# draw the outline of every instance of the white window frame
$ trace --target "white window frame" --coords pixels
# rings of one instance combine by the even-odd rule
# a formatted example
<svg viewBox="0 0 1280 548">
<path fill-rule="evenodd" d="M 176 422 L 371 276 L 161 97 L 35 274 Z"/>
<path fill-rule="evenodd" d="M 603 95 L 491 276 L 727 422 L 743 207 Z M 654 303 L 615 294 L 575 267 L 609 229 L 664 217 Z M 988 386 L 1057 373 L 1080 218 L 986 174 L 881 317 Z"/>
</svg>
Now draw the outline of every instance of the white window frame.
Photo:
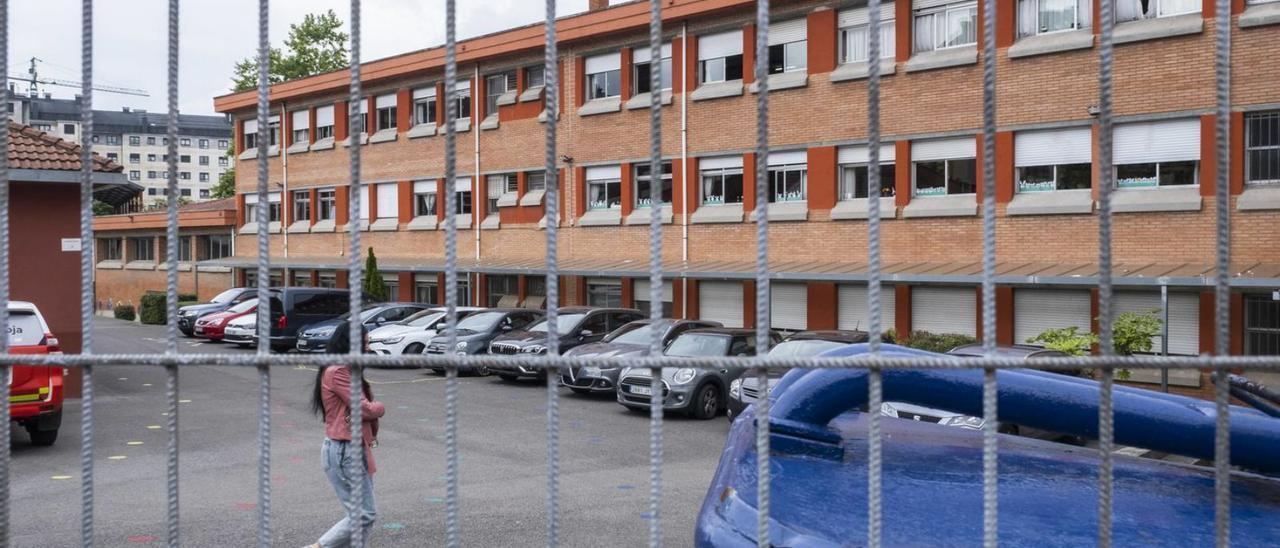
<svg viewBox="0 0 1280 548">
<path fill-rule="evenodd" d="M 291 121 L 292 139 L 294 143 L 309 143 L 310 137 L 310 130 L 309 111 L 305 109 L 290 112 Z M 302 121 L 302 125 L 299 124 L 299 117 Z"/>
<path fill-rule="evenodd" d="M 411 123 L 416 126 L 426 124 L 437 124 L 437 93 L 435 85 L 413 90 L 412 95 L 413 106 Z M 426 117 L 424 120 L 423 113 L 425 109 Z"/>
<path fill-rule="evenodd" d="M 1075 3 L 1072 26 L 1064 29 L 1050 30 L 1045 30 L 1040 23 L 1043 13 L 1043 0 L 1019 0 L 1017 4 L 1017 18 L 1016 22 L 1018 38 L 1023 38 L 1033 36 L 1089 29 L 1091 25 L 1093 4 L 1084 0 L 1073 0 Z M 1025 17 L 1031 17 L 1032 21 L 1026 21 Z"/>
<path fill-rule="evenodd" d="M 769 190 L 768 199 L 769 203 L 782 203 L 803 202 L 807 201 L 807 163 L 791 163 L 768 166 Z M 787 174 L 799 172 L 800 176 L 800 192 L 799 197 L 789 194 L 779 194 L 779 187 L 780 183 L 785 188 Z"/>
<path fill-rule="evenodd" d="M 317 141 L 323 139 L 334 137 L 334 105 L 325 105 L 316 107 L 316 121 L 315 136 Z"/>
<path fill-rule="evenodd" d="M 766 50 L 767 59 L 767 74 L 778 74 L 794 72 L 807 72 L 807 20 L 802 18 L 776 23 L 780 26 L 787 26 L 798 25 L 804 29 L 803 38 L 786 42 L 775 43 L 775 37 L 782 35 L 770 32 L 768 46 Z M 772 62 L 774 48 L 781 48 L 782 54 L 782 62 L 779 70 L 775 71 Z M 789 61 L 794 53 L 798 56 L 799 64 L 790 64 Z"/>
<path fill-rule="evenodd" d="M 1244 146 L 1245 184 L 1250 186 L 1273 185 L 1280 184 L 1280 166 L 1274 166 L 1271 170 L 1276 178 L 1268 179 L 1253 180 L 1253 164 L 1250 160 L 1250 151 L 1275 151 L 1276 161 L 1280 163 L 1280 111 L 1250 113 L 1245 116 L 1245 135 Z M 1251 138 L 1253 131 L 1249 121 L 1265 117 L 1264 123 L 1269 123 L 1277 136 L 1274 143 L 1268 145 L 1250 146 Z"/>
<path fill-rule="evenodd" d="M 375 98 L 375 123 L 374 132 L 386 130 L 392 130 L 397 128 L 397 97 L 395 93 L 380 95 Z"/>
<path fill-rule="evenodd" d="M 1137 11 L 1142 8 L 1139 0 L 1117 0 L 1114 6 L 1115 20 L 1118 23 L 1179 16 L 1201 12 L 1203 7 L 1202 2 L 1187 1 L 1187 9 L 1183 11 L 1173 11 L 1165 12 L 1165 2 L 1174 3 L 1178 0 L 1150 0 L 1147 12 Z M 1133 7 L 1135 12 L 1131 15 L 1121 12 L 1125 7 L 1125 1 L 1134 3 L 1128 7 Z"/>
<path fill-rule="evenodd" d="M 637 95 L 649 92 L 653 90 L 640 91 L 641 83 L 648 85 L 652 76 L 642 78 L 639 73 L 641 66 L 648 66 L 652 70 L 652 60 L 649 56 L 651 51 L 648 46 L 632 48 L 632 65 L 631 69 L 632 77 L 632 94 Z M 661 57 L 659 64 L 661 87 L 660 92 L 672 89 L 673 74 L 672 55 L 672 47 L 669 42 L 661 45 L 660 52 Z"/>
<path fill-rule="evenodd" d="M 332 188 L 326 189 L 319 189 L 317 193 L 316 221 L 332 221 L 336 219 L 336 189 Z M 328 216 L 323 215 L 327 210 Z"/>
<path fill-rule="evenodd" d="M 975 47 L 977 43 L 977 27 L 979 20 L 977 14 L 977 2 L 973 0 L 966 0 L 935 7 L 913 10 L 913 50 L 917 53 L 965 47 Z M 946 23 L 952 15 L 972 10 L 974 29 L 973 41 L 946 45 L 945 40 Z M 931 47 L 927 49 L 917 49 L 918 42 L 916 36 L 929 36 L 931 43 Z M 928 17 L 927 25 L 921 21 Z M 927 26 L 928 30 L 921 34 Z"/>
<path fill-rule="evenodd" d="M 869 62 L 869 23 L 863 23 L 843 27 L 839 29 L 840 63 L 845 64 L 863 62 Z M 896 58 L 896 28 L 895 19 L 881 20 L 881 60 L 892 60 Z M 864 44 L 862 50 L 867 54 L 855 58 L 852 53 L 854 40 L 858 40 Z M 868 8 L 859 8 L 864 11 Z"/>
<path fill-rule="evenodd" d="M 291 191 L 292 197 L 291 202 L 291 221 L 311 221 L 311 213 L 310 190 L 301 190 L 299 191 Z M 302 210 L 305 210 L 305 215 L 299 215 Z"/>
<path fill-rule="evenodd" d="M 642 163 L 637 163 L 633 165 L 633 206 L 636 208 L 651 208 L 650 196 L 650 192 L 641 192 L 640 187 L 642 178 L 649 183 L 652 179 L 650 175 L 641 175 L 640 170 L 650 168 L 648 161 Z M 672 190 L 670 193 L 674 198 L 675 192 L 673 184 L 673 178 L 672 162 L 668 161 L 662 161 L 660 166 L 663 171 L 659 178 L 661 184 Z M 672 201 L 663 201 L 661 205 L 670 205 Z M 671 169 L 672 172 L 666 172 Z"/>
<path fill-rule="evenodd" d="M 525 75 L 525 88 L 529 89 L 541 87 L 545 86 L 545 66 L 539 65 L 524 67 Z M 531 75 L 535 73 L 540 74 L 538 83 L 532 83 Z"/>
<path fill-rule="evenodd" d="M 616 52 L 588 57 L 583 64 L 588 68 L 584 69 L 585 77 L 585 92 L 587 101 L 613 98 L 621 96 L 621 79 L 620 54 Z M 590 66 L 595 63 L 606 64 L 609 68 L 599 69 L 592 73 Z M 605 84 L 601 95 L 597 95 L 597 88 L 596 84 L 601 81 Z M 612 79 L 616 85 L 615 89 L 610 89 Z"/>
<path fill-rule="evenodd" d="M 743 64 L 740 60 L 743 56 L 742 45 L 742 31 L 737 30 L 728 32 L 698 36 L 698 78 L 699 85 L 741 80 L 745 74 L 739 74 L 738 78 L 730 79 L 727 72 L 727 60 L 735 56 L 740 58 L 739 66 Z M 736 36 L 736 48 L 727 48 L 728 53 L 714 57 L 707 56 L 702 41 L 717 39 L 729 41 Z M 719 66 L 717 79 L 709 78 L 712 71 L 711 67 Z M 740 70 L 745 73 L 750 67 L 741 66 Z"/>
<path fill-rule="evenodd" d="M 622 204 L 621 198 L 622 180 L 619 166 L 605 166 L 598 168 L 587 168 L 585 185 L 586 193 L 584 200 L 593 195 L 592 188 L 603 186 L 605 199 L 603 202 L 595 201 L 587 201 L 587 211 L 600 210 L 620 209 Z M 608 188 L 616 188 L 616 205 L 610 205 Z"/>
<path fill-rule="evenodd" d="M 700 200 L 700 206 L 716 206 L 732 204 L 742 205 L 747 191 L 747 182 L 745 178 L 741 157 L 733 158 L 709 158 L 701 161 L 705 164 L 699 166 L 699 179 L 698 177 Z M 743 177 L 741 192 L 742 196 L 739 200 L 731 202 L 726 201 L 725 178 L 733 175 Z M 708 177 L 716 178 L 717 182 L 712 180 L 711 185 L 719 185 L 719 200 L 709 199 L 715 194 L 707 193 Z M 716 160 L 722 160 L 732 164 L 736 159 L 736 165 L 719 166 L 713 164 L 710 168 L 705 165 Z"/>
<path fill-rule="evenodd" d="M 437 181 L 433 180 L 428 181 L 418 181 L 414 183 L 413 196 L 413 213 L 415 217 L 434 217 L 438 215 L 440 205 L 438 197 Z M 431 211 L 423 211 L 422 202 L 419 197 L 431 196 L 430 200 Z"/>
<path fill-rule="evenodd" d="M 545 175 L 545 171 L 532 171 L 526 173 L 526 193 L 536 191 L 545 191 L 546 186 Z M 535 178 L 538 182 L 536 187 L 534 182 Z"/>
</svg>

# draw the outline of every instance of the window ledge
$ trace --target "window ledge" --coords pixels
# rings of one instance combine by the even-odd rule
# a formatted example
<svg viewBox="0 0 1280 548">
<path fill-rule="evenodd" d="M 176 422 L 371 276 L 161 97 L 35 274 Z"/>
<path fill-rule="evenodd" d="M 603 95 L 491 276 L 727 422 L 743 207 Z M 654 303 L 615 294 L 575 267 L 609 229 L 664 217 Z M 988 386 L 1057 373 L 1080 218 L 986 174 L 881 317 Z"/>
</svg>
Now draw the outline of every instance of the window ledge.
<svg viewBox="0 0 1280 548">
<path fill-rule="evenodd" d="M 310 232 L 310 220 L 300 220 L 302 221 L 297 221 L 289 225 L 287 229 L 288 233 L 306 233 Z"/>
<path fill-rule="evenodd" d="M 309 143 L 305 142 L 300 142 L 294 144 L 287 148 L 285 152 L 288 154 L 296 154 L 308 152 L 310 149 Z"/>
<path fill-rule="evenodd" d="M 500 228 L 500 216 L 497 214 L 489 214 L 481 221 L 481 229 L 486 230 L 495 230 Z"/>
<path fill-rule="evenodd" d="M 497 202 L 498 207 L 511 207 L 519 204 L 519 198 L 516 192 L 504 192 L 499 198 Z"/>
<path fill-rule="evenodd" d="M 1119 44 L 1192 34 L 1197 34 L 1203 32 L 1204 20 L 1202 14 L 1198 12 L 1176 16 L 1116 23 L 1114 27 L 1113 43 Z"/>
<path fill-rule="evenodd" d="M 1008 48 L 1007 52 L 1008 58 L 1019 58 L 1066 51 L 1092 48 L 1094 44 L 1094 35 L 1091 29 L 1081 29 L 1073 31 L 1058 32 L 1021 38 Z"/>
<path fill-rule="evenodd" d="M 197 272 L 220 273 L 231 273 L 231 267 L 211 265 L 197 265 Z"/>
<path fill-rule="evenodd" d="M 637 94 L 627 101 L 626 106 L 627 110 L 632 110 L 645 108 L 649 108 L 651 103 L 651 93 L 647 92 L 645 93 Z M 661 93 L 660 101 L 663 106 L 672 104 L 672 93 L 670 89 L 663 89 Z"/>
<path fill-rule="evenodd" d="M 105 260 L 103 261 L 99 261 L 95 266 L 99 269 L 123 269 L 123 262 L 116 260 Z"/>
<path fill-rule="evenodd" d="M 394 141 L 398 138 L 398 134 L 396 128 L 388 128 L 386 129 L 380 130 L 368 138 L 368 143 L 377 143 Z"/>
<path fill-rule="evenodd" d="M 364 133 L 360 133 L 358 136 L 358 142 L 360 145 L 364 145 L 368 143 L 369 138 L 368 134 Z M 345 147 L 350 147 L 352 144 L 354 138 L 348 137 L 347 139 L 343 140 L 342 145 Z"/>
<path fill-rule="evenodd" d="M 767 216 L 767 220 L 771 222 L 804 221 L 808 220 L 808 210 L 807 201 L 799 201 L 797 202 L 782 202 L 770 203 L 766 205 Z M 754 210 L 749 218 L 752 222 L 756 221 L 756 216 Z"/>
<path fill-rule="evenodd" d="M 470 116 L 466 118 L 456 119 L 454 123 L 455 132 L 465 132 L 471 130 L 471 121 Z"/>
<path fill-rule="evenodd" d="M 1093 212 L 1094 206 L 1092 190 L 1065 190 L 1038 192 L 1022 192 L 1016 193 L 1008 205 L 1006 211 L 1006 215 L 1043 215 L 1066 214 L 1088 214 Z"/>
<path fill-rule="evenodd" d="M 868 219 L 870 215 L 869 206 L 871 202 L 869 198 L 856 198 L 848 200 L 839 201 L 831 210 L 830 215 L 833 220 L 852 219 Z M 880 197 L 879 202 L 881 219 L 896 219 L 895 197 Z"/>
<path fill-rule="evenodd" d="M 910 203 L 903 208 L 903 218 L 911 218 L 944 217 L 973 216 L 977 215 L 978 205 L 974 194 L 964 194 L 962 195 L 927 197 L 920 197 L 912 199 Z"/>
<path fill-rule="evenodd" d="M 310 232 L 314 233 L 323 232 L 334 232 L 336 228 L 336 224 L 334 220 L 330 219 L 331 220 L 324 220 L 318 221 L 310 228 Z"/>
<path fill-rule="evenodd" d="M 280 149 L 278 145 L 275 146 L 270 146 L 268 149 L 268 157 L 272 157 L 280 155 Z"/>
<path fill-rule="evenodd" d="M 439 222 L 436 216 L 431 215 L 429 216 L 418 216 L 413 218 L 407 226 L 407 230 L 435 230 L 438 228 Z"/>
<path fill-rule="evenodd" d="M 407 138 L 410 139 L 435 136 L 437 133 L 437 126 L 433 123 L 429 123 L 425 124 L 419 124 L 412 127 L 407 133 Z"/>
<path fill-rule="evenodd" d="M 240 234 L 256 234 L 258 226 L 256 222 L 247 222 L 243 225 L 242 225 L 238 232 Z"/>
<path fill-rule="evenodd" d="M 282 229 L 282 224 L 279 222 L 269 222 L 268 227 L 268 233 L 272 234 L 276 234 L 281 233 Z"/>
<path fill-rule="evenodd" d="M 398 229 L 398 218 L 379 218 L 369 225 L 368 230 L 371 231 L 394 231 Z"/>
<path fill-rule="evenodd" d="M 720 98 L 738 96 L 742 95 L 743 89 L 743 83 L 741 79 L 729 81 L 703 84 L 693 91 L 690 96 L 693 101 L 699 101 Z"/>
<path fill-rule="evenodd" d="M 865 79 L 869 77 L 869 62 L 856 62 L 842 64 L 830 73 L 829 78 L 830 82 L 838 82 Z M 896 63 L 894 59 L 882 59 L 880 62 L 880 72 L 882 76 L 894 74 L 896 70 Z"/>
<path fill-rule="evenodd" d="M 769 92 L 806 87 L 808 82 L 808 76 L 807 71 L 795 71 L 768 75 Z M 759 92 L 759 86 L 758 82 L 753 82 L 749 87 L 749 91 L 754 94 Z"/>
<path fill-rule="evenodd" d="M 652 215 L 652 208 L 648 207 L 639 207 L 626 217 L 625 222 L 626 225 L 646 225 L 650 224 Z M 673 213 L 670 204 L 665 204 L 661 207 L 660 216 L 660 222 L 663 224 L 671 224 L 673 220 Z"/>
<path fill-rule="evenodd" d="M 497 98 L 496 104 L 499 106 L 506 106 L 516 104 L 518 95 L 514 89 L 509 91 L 505 92 Z"/>
<path fill-rule="evenodd" d="M 310 145 L 309 150 L 312 151 L 328 150 L 334 148 L 334 138 L 328 137 L 316 141 L 316 142 Z"/>
<path fill-rule="evenodd" d="M 976 46 L 966 46 L 913 54 L 911 58 L 905 63 L 905 71 L 908 73 L 977 64 L 977 51 Z"/>
<path fill-rule="evenodd" d="M 1280 185 L 1269 185 L 1265 186 L 1246 186 L 1243 192 L 1239 197 L 1237 201 L 1237 209 L 1242 211 L 1253 210 L 1280 210 Z"/>
<path fill-rule="evenodd" d="M 247 148 L 240 153 L 237 157 L 238 160 L 247 160 L 256 159 L 258 155 L 258 150 L 255 146 L 255 148 Z"/>
<path fill-rule="evenodd" d="M 130 270 L 155 270 L 157 266 L 155 262 L 151 261 L 132 261 L 125 263 L 124 268 Z"/>
<path fill-rule="evenodd" d="M 621 224 L 621 210 L 616 208 L 609 209 L 588 210 L 579 220 L 579 226 L 616 226 Z"/>
<path fill-rule="evenodd" d="M 500 125 L 499 116 L 496 114 L 492 114 L 483 119 L 478 126 L 482 130 L 490 130 L 497 129 Z"/>
<path fill-rule="evenodd" d="M 181 272 L 187 272 L 191 271 L 191 262 L 182 262 L 180 261 L 177 266 L 177 270 Z M 167 269 L 167 266 L 164 267 Z"/>
<path fill-rule="evenodd" d="M 457 229 L 470 229 L 472 226 L 472 214 L 467 213 L 465 214 L 455 214 L 455 225 Z M 440 229 L 448 229 L 446 224 L 443 220 L 440 224 Z"/>
<path fill-rule="evenodd" d="M 1280 3 L 1268 3 L 1264 4 L 1247 5 L 1246 9 L 1242 12 L 1238 19 L 1238 26 L 1241 28 L 1247 28 L 1280 23 Z"/>
<path fill-rule="evenodd" d="M 539 113 L 537 119 L 539 123 L 546 123 L 548 119 L 548 114 L 545 109 Z M 555 117 L 556 120 L 559 120 L 559 113 Z"/>
<path fill-rule="evenodd" d="M 621 101 L 620 97 L 610 97 L 608 98 L 597 99 L 585 102 L 578 110 L 579 116 L 587 116 L 606 113 L 618 112 L 621 108 Z"/>
<path fill-rule="evenodd" d="M 533 191 L 528 191 L 520 198 L 519 203 L 520 206 L 538 206 L 542 204 L 545 193 L 545 190 L 531 190 Z"/>
<path fill-rule="evenodd" d="M 541 229 L 546 229 L 548 225 L 547 224 L 547 216 L 545 215 L 539 220 L 538 224 L 538 228 Z M 556 226 L 559 226 L 558 222 Z"/>
<path fill-rule="evenodd" d="M 518 100 L 521 102 L 526 102 L 541 99 L 544 86 L 535 86 L 527 89 L 519 95 Z"/>
<path fill-rule="evenodd" d="M 1200 211 L 1202 204 L 1199 186 L 1189 186 L 1181 188 L 1123 189 L 1118 189 L 1112 193 L 1112 211 L 1117 213 L 1132 212 L 1191 211 Z"/>
<path fill-rule="evenodd" d="M 743 204 L 737 203 L 735 204 L 711 205 L 703 205 L 698 207 L 691 216 L 690 222 L 695 224 L 708 223 L 741 223 L 743 219 Z"/>
</svg>

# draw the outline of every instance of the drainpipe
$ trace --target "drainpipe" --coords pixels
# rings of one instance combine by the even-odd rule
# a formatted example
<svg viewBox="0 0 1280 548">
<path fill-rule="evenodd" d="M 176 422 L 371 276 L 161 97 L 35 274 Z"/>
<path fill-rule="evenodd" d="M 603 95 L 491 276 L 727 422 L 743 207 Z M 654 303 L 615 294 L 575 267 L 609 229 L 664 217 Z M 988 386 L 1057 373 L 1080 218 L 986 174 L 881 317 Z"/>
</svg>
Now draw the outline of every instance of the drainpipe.
<svg viewBox="0 0 1280 548">
<path fill-rule="evenodd" d="M 1161 287 L 1161 355 L 1168 357 L 1169 331 L 1169 317 L 1168 286 L 1162 284 Z M 1161 388 L 1163 392 L 1169 393 L 1169 372 L 1168 368 L 1161 368 Z"/>
<path fill-rule="evenodd" d="M 282 170 L 282 219 L 286 217 L 285 212 L 292 213 L 292 202 L 288 186 L 288 165 L 287 161 L 288 153 L 288 147 L 284 145 L 290 137 L 282 134 L 278 146 L 281 146 Z M 283 269 L 283 286 L 289 286 L 291 281 L 289 262 L 289 227 L 282 223 L 284 264 Z M 285 117 L 289 115 L 287 109 L 287 103 L 282 101 L 280 109 L 281 122 L 279 126 L 283 134 Z M 288 127 L 292 131 L 292 123 Z M 291 221 L 296 221 L 289 215 Z"/>
<path fill-rule="evenodd" d="M 688 153 L 687 143 L 688 123 L 687 113 L 688 89 L 687 81 L 688 67 L 688 45 L 687 22 L 682 22 L 681 29 L 682 46 L 681 50 L 682 60 L 682 67 L 681 83 L 684 88 L 681 93 L 680 139 L 682 174 L 682 263 L 687 264 L 689 257 L 689 202 L 687 189 L 689 184 Z M 687 318 L 688 296 L 687 281 L 681 285 L 682 299 L 683 304 L 681 314 L 682 318 Z"/>
</svg>

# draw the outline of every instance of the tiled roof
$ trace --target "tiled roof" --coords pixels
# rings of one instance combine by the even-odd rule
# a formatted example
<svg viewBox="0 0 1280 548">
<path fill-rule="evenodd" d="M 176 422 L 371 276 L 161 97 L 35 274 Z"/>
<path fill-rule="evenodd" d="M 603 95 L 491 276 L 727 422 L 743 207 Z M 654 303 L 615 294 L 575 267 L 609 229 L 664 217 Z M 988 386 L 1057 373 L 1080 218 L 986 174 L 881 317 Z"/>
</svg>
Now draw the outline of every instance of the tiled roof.
<svg viewBox="0 0 1280 548">
<path fill-rule="evenodd" d="M 59 171 L 77 171 L 81 169 L 81 149 L 80 145 L 57 138 L 28 126 L 9 122 L 10 142 L 8 153 L 9 168 L 17 169 L 52 170 Z M 95 154 L 94 159 L 94 172 L 120 172 L 124 168 L 120 164 Z"/>
<path fill-rule="evenodd" d="M 231 210 L 235 210 L 235 197 L 230 198 L 190 203 L 179 207 L 179 213 L 203 211 L 210 211 Z"/>
</svg>

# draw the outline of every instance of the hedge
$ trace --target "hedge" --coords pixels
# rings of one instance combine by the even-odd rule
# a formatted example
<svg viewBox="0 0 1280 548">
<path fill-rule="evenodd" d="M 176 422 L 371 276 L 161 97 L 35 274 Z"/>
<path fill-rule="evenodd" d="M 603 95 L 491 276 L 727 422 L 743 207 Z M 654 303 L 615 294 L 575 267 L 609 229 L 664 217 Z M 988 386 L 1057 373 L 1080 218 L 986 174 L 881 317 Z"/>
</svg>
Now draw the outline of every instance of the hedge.
<svg viewBox="0 0 1280 548">
<path fill-rule="evenodd" d="M 132 304 L 121 303 L 116 305 L 113 310 L 113 314 L 115 318 L 130 321 L 134 321 L 136 318 L 135 310 Z"/>
<path fill-rule="evenodd" d="M 959 346 L 975 343 L 976 339 L 970 336 L 961 334 L 937 334 L 924 331 L 912 331 L 908 336 L 907 340 L 899 342 L 907 347 L 940 353 L 945 353 Z"/>
<path fill-rule="evenodd" d="M 149 291 L 140 299 L 140 307 L 141 323 L 155 325 L 162 325 L 167 323 L 167 296 L 165 292 Z M 178 307 L 199 303 L 196 294 L 179 294 Z"/>
</svg>

